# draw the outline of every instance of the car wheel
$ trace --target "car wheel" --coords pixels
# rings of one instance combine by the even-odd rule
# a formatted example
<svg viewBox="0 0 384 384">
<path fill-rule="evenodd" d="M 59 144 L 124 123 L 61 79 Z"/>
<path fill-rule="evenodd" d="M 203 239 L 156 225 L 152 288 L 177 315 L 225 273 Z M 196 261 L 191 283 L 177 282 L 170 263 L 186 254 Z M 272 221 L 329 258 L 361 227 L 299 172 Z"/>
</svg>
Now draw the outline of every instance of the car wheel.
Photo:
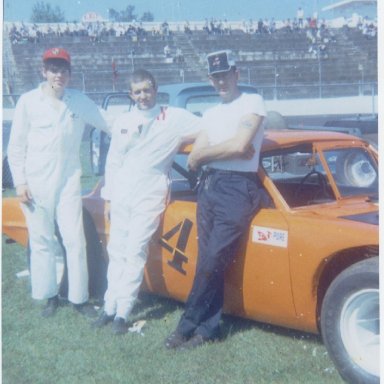
<svg viewBox="0 0 384 384">
<path fill-rule="evenodd" d="M 377 176 L 375 171 L 372 167 L 368 160 L 360 153 L 350 153 L 338 159 L 336 166 L 337 167 L 336 172 L 337 176 L 340 181 L 349 185 L 363 188 L 368 187 L 376 180 Z"/>
<path fill-rule="evenodd" d="M 2 187 L 5 188 L 13 188 L 13 181 L 7 157 L 6 156 L 3 160 L 2 167 Z"/>
<path fill-rule="evenodd" d="M 378 256 L 355 264 L 344 271 L 333 281 L 325 295 L 321 311 L 321 331 L 324 343 L 330 356 L 342 377 L 348 382 L 370 384 L 379 383 L 380 361 L 379 363 L 380 341 L 379 303 L 379 263 Z"/>
</svg>

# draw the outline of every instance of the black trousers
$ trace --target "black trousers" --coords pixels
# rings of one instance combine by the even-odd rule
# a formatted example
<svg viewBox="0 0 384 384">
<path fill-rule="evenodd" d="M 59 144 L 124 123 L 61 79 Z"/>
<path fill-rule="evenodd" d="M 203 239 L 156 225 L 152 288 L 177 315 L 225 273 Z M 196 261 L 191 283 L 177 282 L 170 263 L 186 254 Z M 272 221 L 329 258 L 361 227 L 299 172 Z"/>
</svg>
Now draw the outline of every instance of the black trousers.
<svg viewBox="0 0 384 384">
<path fill-rule="evenodd" d="M 188 337 L 194 334 L 200 334 L 206 338 L 213 339 L 219 336 L 219 324 L 222 312 L 224 297 L 224 277 L 227 267 L 234 261 L 239 244 L 243 235 L 247 233 L 252 218 L 261 205 L 262 197 L 260 183 L 256 174 L 216 170 L 212 170 L 204 174 L 198 192 L 197 223 L 198 227 L 198 244 L 199 248 L 196 272 L 192 288 L 185 306 L 185 311 L 181 318 L 177 328 L 179 332 Z"/>
</svg>

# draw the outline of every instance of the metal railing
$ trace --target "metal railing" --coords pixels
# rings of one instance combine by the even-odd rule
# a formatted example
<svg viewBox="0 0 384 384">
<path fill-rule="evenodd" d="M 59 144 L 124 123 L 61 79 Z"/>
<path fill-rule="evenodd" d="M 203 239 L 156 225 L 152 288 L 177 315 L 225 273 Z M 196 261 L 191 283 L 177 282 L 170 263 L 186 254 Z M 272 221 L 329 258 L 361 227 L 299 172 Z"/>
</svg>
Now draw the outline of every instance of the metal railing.
<svg viewBox="0 0 384 384">
<path fill-rule="evenodd" d="M 375 82 L 368 82 L 364 83 L 358 82 L 356 83 L 301 84 L 285 85 L 259 85 L 255 84 L 259 92 L 265 100 L 283 100 L 306 99 L 323 99 L 335 97 L 368 96 L 372 98 L 372 106 L 374 106 L 375 100 L 378 93 L 378 84 Z M 113 88 L 113 84 L 111 79 L 111 86 L 109 89 L 97 90 L 91 90 L 86 88 L 86 76 L 82 71 L 79 75 L 79 80 L 84 86 L 82 90 L 96 102 L 100 104 L 105 94 L 118 90 Z M 13 108 L 20 94 L 15 94 L 3 93 L 3 108 Z M 180 82 L 189 82 L 185 73 L 180 75 Z M 120 91 L 126 91 L 126 88 L 120 89 Z"/>
</svg>

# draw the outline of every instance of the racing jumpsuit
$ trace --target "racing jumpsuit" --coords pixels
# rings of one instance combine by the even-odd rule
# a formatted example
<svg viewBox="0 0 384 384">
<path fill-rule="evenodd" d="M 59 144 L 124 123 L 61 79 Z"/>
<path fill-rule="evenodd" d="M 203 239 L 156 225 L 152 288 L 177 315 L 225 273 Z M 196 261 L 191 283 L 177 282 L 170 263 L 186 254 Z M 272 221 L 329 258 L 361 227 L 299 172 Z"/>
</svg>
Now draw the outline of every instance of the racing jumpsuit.
<svg viewBox="0 0 384 384">
<path fill-rule="evenodd" d="M 9 162 L 15 186 L 27 184 L 31 192 L 32 200 L 29 204 L 20 203 L 25 216 L 29 234 L 29 242 L 31 253 L 31 275 L 32 295 L 33 299 L 46 299 L 57 295 L 58 289 L 56 271 L 56 257 L 61 255 L 62 249 L 55 233 L 56 223 L 66 252 L 68 271 L 68 300 L 75 304 L 82 304 L 88 300 L 88 275 L 85 240 L 82 219 L 80 147 L 84 129 L 86 123 L 101 129 L 107 130 L 105 121 L 95 104 L 87 96 L 76 90 L 66 89 L 58 107 L 54 105 L 52 99 L 44 94 L 41 86 L 22 95 L 16 105 L 8 149 Z"/>
<path fill-rule="evenodd" d="M 109 263 L 107 276 L 108 286 L 105 296 L 104 311 L 109 315 L 127 319 L 135 302 L 143 276 L 149 241 L 158 227 L 161 215 L 166 207 L 168 192 L 168 175 L 175 155 L 184 138 L 197 132 L 201 119 L 184 109 L 171 107 L 165 108 L 157 105 L 151 109 L 143 112 L 135 106 L 131 112 L 123 113 L 113 124 L 111 145 L 108 153 L 106 167 L 106 184 L 101 194 L 104 198 L 111 201 L 111 217 L 110 236 L 108 246 Z"/>
</svg>

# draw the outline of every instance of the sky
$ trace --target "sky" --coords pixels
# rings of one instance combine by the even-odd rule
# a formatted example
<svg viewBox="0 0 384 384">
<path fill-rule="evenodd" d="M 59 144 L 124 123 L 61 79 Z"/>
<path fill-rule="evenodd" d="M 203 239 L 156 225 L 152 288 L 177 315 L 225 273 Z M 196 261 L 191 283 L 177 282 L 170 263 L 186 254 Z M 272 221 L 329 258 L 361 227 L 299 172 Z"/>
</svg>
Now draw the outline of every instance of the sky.
<svg viewBox="0 0 384 384">
<path fill-rule="evenodd" d="M 329 12 L 322 15 L 321 8 L 337 1 L 335 0 L 269 0 L 265 1 L 261 0 L 63 0 L 42 0 L 54 6 L 59 6 L 64 13 L 66 21 L 80 21 L 82 16 L 88 12 L 96 12 L 106 19 L 108 18 L 108 8 L 112 8 L 118 11 L 125 9 L 129 4 L 135 7 L 134 13 L 140 17 L 144 12 L 149 11 L 154 15 L 156 21 L 199 21 L 212 18 L 234 20 L 269 18 L 273 17 L 278 20 L 295 17 L 298 7 L 303 8 L 306 17 L 311 16 L 316 9 L 321 17 L 330 17 Z M 33 5 L 41 0 L 3 0 L 3 17 L 5 21 L 30 21 Z"/>
</svg>

